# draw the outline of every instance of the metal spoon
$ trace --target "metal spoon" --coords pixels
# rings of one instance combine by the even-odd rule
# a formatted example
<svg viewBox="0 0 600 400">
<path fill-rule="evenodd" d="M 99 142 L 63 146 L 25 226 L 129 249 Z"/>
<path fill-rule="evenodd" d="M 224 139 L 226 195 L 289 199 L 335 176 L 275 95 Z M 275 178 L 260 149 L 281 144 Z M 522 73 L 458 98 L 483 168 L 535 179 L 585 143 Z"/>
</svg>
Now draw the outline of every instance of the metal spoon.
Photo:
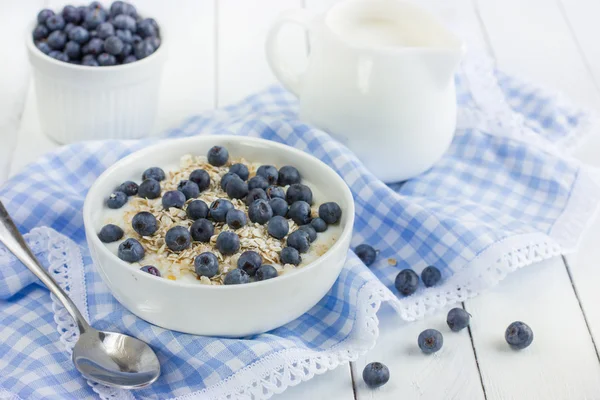
<svg viewBox="0 0 600 400">
<path fill-rule="evenodd" d="M 106 385 L 126 389 L 142 388 L 151 384 L 160 376 L 160 365 L 156 355 L 149 345 L 142 341 L 126 335 L 118 333 L 99 331 L 91 327 L 68 296 L 41 265 L 31 251 L 1 202 L 0 203 L 0 241 L 28 268 L 35 274 L 62 303 L 78 325 L 80 336 L 73 349 L 72 359 L 76 367 L 86 379 Z"/>
</svg>

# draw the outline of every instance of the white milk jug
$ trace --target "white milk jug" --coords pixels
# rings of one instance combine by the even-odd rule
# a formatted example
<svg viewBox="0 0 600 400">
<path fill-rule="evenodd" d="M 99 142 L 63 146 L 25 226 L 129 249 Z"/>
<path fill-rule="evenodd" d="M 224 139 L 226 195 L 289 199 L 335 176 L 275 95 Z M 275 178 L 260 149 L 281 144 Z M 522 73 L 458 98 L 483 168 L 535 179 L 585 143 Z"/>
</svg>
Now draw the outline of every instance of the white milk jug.
<svg viewBox="0 0 600 400">
<path fill-rule="evenodd" d="M 268 34 L 266 48 L 268 61 L 274 73 L 284 86 L 299 97 L 301 119 L 329 132 L 353 151 L 376 176 L 386 182 L 394 182 L 408 179 L 425 171 L 438 161 L 451 143 L 456 126 L 456 104 L 454 72 L 464 52 L 463 42 L 439 23 L 433 16 L 412 4 L 395 0 L 347 0 L 338 3 L 323 15 L 315 15 L 303 9 L 286 11 L 275 23 Z M 308 31 L 311 45 L 306 71 L 298 73 L 280 56 L 282 43 L 277 39 L 280 29 L 288 23 L 298 24 Z"/>
</svg>

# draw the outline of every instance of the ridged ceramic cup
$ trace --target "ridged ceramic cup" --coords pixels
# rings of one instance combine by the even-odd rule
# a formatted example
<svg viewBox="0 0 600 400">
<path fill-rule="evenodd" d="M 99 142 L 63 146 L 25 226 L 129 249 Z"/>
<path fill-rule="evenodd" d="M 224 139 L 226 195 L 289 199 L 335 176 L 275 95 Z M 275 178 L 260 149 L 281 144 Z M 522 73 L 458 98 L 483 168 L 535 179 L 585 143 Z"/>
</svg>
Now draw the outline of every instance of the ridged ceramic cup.
<svg viewBox="0 0 600 400">
<path fill-rule="evenodd" d="M 102 67 L 81 66 L 56 60 L 41 52 L 35 45 L 31 34 L 33 26 L 28 30 L 26 41 L 30 63 L 32 67 L 40 121 L 43 132 L 51 138 L 63 144 L 87 140 L 108 139 L 134 139 L 150 135 L 155 121 L 162 72 L 167 50 L 163 32 L 161 28 L 161 44 L 154 54 L 148 57 L 130 64 Z"/>
</svg>

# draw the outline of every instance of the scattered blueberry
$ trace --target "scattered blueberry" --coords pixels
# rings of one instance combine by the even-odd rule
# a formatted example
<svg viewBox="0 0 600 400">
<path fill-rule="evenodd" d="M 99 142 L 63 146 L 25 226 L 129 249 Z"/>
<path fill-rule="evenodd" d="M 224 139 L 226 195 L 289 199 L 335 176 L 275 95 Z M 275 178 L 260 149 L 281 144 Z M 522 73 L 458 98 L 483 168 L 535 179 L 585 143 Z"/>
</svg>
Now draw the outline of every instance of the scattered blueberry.
<svg viewBox="0 0 600 400">
<path fill-rule="evenodd" d="M 204 218 L 200 218 L 193 223 L 190 228 L 191 237 L 192 237 L 194 241 L 208 243 L 213 235 L 214 233 L 214 226 L 211 222 Z"/>
<path fill-rule="evenodd" d="M 184 194 L 186 199 L 190 199 L 198 197 L 200 194 L 200 190 L 197 184 L 194 182 L 190 180 L 182 180 L 178 185 L 178 191 L 180 191 Z"/>
<path fill-rule="evenodd" d="M 208 278 L 213 278 L 218 272 L 219 268 L 219 264 L 218 259 L 213 253 L 209 252 L 204 252 L 197 256 L 194 261 L 195 271 L 198 276 L 204 276 Z"/>
<path fill-rule="evenodd" d="M 288 214 L 288 218 L 292 219 L 296 224 L 300 225 L 304 225 L 310 223 L 311 219 L 311 208 L 308 202 L 299 200 L 291 204 L 289 208 Z"/>
<path fill-rule="evenodd" d="M 111 66 L 116 65 L 116 59 L 114 55 L 106 53 L 102 53 L 97 57 L 97 61 L 100 66 Z"/>
<path fill-rule="evenodd" d="M 227 212 L 226 218 L 226 222 L 228 226 L 232 229 L 236 230 L 241 228 L 245 226 L 247 221 L 246 220 L 246 215 L 243 211 L 234 209 Z"/>
<path fill-rule="evenodd" d="M 234 174 L 235 178 L 231 179 L 227 185 L 226 189 L 227 195 L 231 198 L 237 199 L 241 199 L 245 197 L 248 193 L 248 184 L 236 175 Z"/>
<path fill-rule="evenodd" d="M 49 33 L 49 31 L 45 25 L 37 25 L 33 32 L 33 37 L 35 40 L 39 40 L 47 37 Z"/>
<path fill-rule="evenodd" d="M 291 264 L 296 266 L 300 264 L 302 260 L 301 259 L 300 253 L 295 248 L 291 247 L 285 247 L 281 250 L 280 255 L 280 260 L 282 264 Z"/>
<path fill-rule="evenodd" d="M 138 186 L 135 182 L 131 181 L 126 181 L 119 186 L 117 190 L 119 190 L 123 192 L 129 196 L 132 196 L 137 195 L 138 191 Z"/>
<path fill-rule="evenodd" d="M 266 190 L 266 194 L 269 199 L 278 198 L 285 199 L 285 191 L 282 187 L 271 185 Z"/>
<path fill-rule="evenodd" d="M 186 201 L 186 197 L 181 191 L 177 190 L 171 190 L 173 191 L 168 191 L 163 194 L 162 199 L 162 205 L 164 209 L 168 209 L 172 207 L 182 209 Z"/>
<path fill-rule="evenodd" d="M 533 339 L 533 333 L 530 327 L 526 324 L 520 321 L 515 321 L 508 326 L 505 333 L 505 338 L 507 342 L 513 349 L 518 350 L 523 349 L 527 347 L 532 343 Z"/>
<path fill-rule="evenodd" d="M 326 222 L 321 218 L 313 218 L 310 223 L 313 228 L 314 228 L 316 232 L 320 233 L 326 231 L 328 227 Z"/>
<path fill-rule="evenodd" d="M 204 201 L 200 200 L 194 200 L 188 204 L 186 211 L 188 218 L 193 220 L 197 220 L 201 218 L 207 218 L 209 211 L 208 205 Z"/>
<path fill-rule="evenodd" d="M 268 234 L 277 239 L 283 239 L 287 235 L 289 231 L 289 227 L 288 220 L 281 216 L 273 216 L 268 222 Z"/>
<path fill-rule="evenodd" d="M 124 44 L 117 36 L 110 36 L 104 40 L 104 51 L 115 56 L 120 54 L 122 52 Z"/>
<path fill-rule="evenodd" d="M 132 263 L 140 260 L 145 256 L 145 251 L 143 247 L 137 240 L 132 238 L 128 238 L 118 246 L 118 256 L 121 260 Z"/>
<path fill-rule="evenodd" d="M 126 194 L 124 192 L 118 191 L 114 191 L 116 192 L 111 193 L 106 202 L 107 206 L 112 209 L 118 209 L 120 208 L 127 203 L 128 198 Z"/>
<path fill-rule="evenodd" d="M 238 251 L 240 247 L 240 243 L 238 235 L 236 233 L 229 231 L 222 231 L 217 238 L 216 242 L 216 246 L 219 251 L 224 255 L 230 255 L 234 254 Z"/>
<path fill-rule="evenodd" d="M 132 227 L 139 235 L 144 236 L 152 236 L 158 229 L 158 222 L 154 215 L 145 211 L 143 211 L 138 213 L 133 217 L 132 222 Z"/>
<path fill-rule="evenodd" d="M 82 53 L 86 55 L 88 54 L 96 56 L 100 54 L 102 52 L 103 48 L 103 40 L 102 40 L 98 38 L 91 38 L 82 48 Z"/>
<path fill-rule="evenodd" d="M 273 212 L 269 203 L 265 200 L 260 199 L 253 202 L 250 206 L 248 210 L 248 215 L 250 220 L 255 223 L 264 224 L 268 222 L 273 216 Z"/>
<path fill-rule="evenodd" d="M 48 37 L 47 42 L 50 47 L 54 50 L 62 50 L 64 47 L 66 43 L 67 37 L 65 33 L 61 31 L 53 31 Z"/>
<path fill-rule="evenodd" d="M 447 323 L 449 327 L 452 331 L 457 332 L 463 329 L 469 325 L 470 321 L 470 314 L 466 312 L 463 308 L 453 308 L 448 312 L 447 319 Z"/>
<path fill-rule="evenodd" d="M 189 230 L 182 226 L 175 226 L 167 231 L 165 238 L 165 242 L 167 246 L 173 251 L 178 252 L 186 249 L 190 247 L 191 241 L 191 236 Z"/>
<path fill-rule="evenodd" d="M 285 186 L 300 183 L 301 179 L 300 174 L 296 167 L 290 166 L 284 166 L 279 169 L 279 173 L 278 184 L 281 186 Z"/>
<path fill-rule="evenodd" d="M 245 165 L 241 163 L 237 163 L 233 165 L 229 168 L 229 172 L 238 175 L 242 180 L 247 181 L 249 176 L 249 171 L 246 165 Z"/>
<path fill-rule="evenodd" d="M 308 235 L 309 239 L 311 243 L 315 241 L 317 238 L 317 233 L 315 229 L 309 224 L 305 225 L 303 225 L 299 227 L 299 230 L 305 231 Z"/>
<path fill-rule="evenodd" d="M 365 265 L 369 266 L 373 264 L 377 256 L 376 250 L 371 246 L 367 244 L 360 244 L 355 248 L 354 252 Z"/>
<path fill-rule="evenodd" d="M 425 329 L 418 337 L 418 346 L 425 354 L 429 354 L 434 353 L 438 351 L 442 348 L 443 344 L 443 337 L 441 333 L 437 330 L 433 329 Z"/>
<path fill-rule="evenodd" d="M 143 198 L 154 199 L 159 197 L 161 191 L 160 184 L 157 180 L 149 178 L 145 180 L 139 185 L 138 190 L 138 195 Z"/>
<path fill-rule="evenodd" d="M 160 277 L 161 277 L 160 271 L 155 267 L 150 265 L 148 265 L 140 268 L 140 270 L 155 276 Z"/>
<path fill-rule="evenodd" d="M 52 50 L 49 45 L 45 42 L 38 42 L 36 45 L 37 48 L 45 54 L 49 54 Z"/>
<path fill-rule="evenodd" d="M 265 200 L 267 200 L 267 196 L 264 190 L 259 188 L 250 189 L 246 197 L 246 205 L 249 206 L 255 201 L 260 199 Z"/>
<path fill-rule="evenodd" d="M 220 185 L 221 189 L 222 189 L 225 191 L 228 184 L 233 178 L 237 177 L 237 175 L 233 173 L 229 172 L 227 173 L 221 177 Z"/>
<path fill-rule="evenodd" d="M 147 179 L 154 179 L 159 182 L 165 179 L 166 177 L 165 173 L 161 168 L 157 167 L 152 167 L 145 170 L 142 175 L 142 179 L 146 180 Z"/>
<path fill-rule="evenodd" d="M 342 210 L 338 204 L 334 202 L 328 202 L 320 205 L 318 211 L 320 219 L 321 218 L 328 224 L 335 224 L 339 222 L 342 214 Z"/>
<path fill-rule="evenodd" d="M 269 184 L 267 180 L 263 177 L 257 175 L 249 180 L 248 182 L 249 190 L 254 190 L 252 189 L 258 188 L 264 190 L 268 188 Z"/>
<path fill-rule="evenodd" d="M 240 256 L 237 263 L 237 268 L 246 272 L 250 276 L 254 276 L 257 270 L 262 264 L 262 258 L 257 252 L 253 251 L 244 251 Z"/>
<path fill-rule="evenodd" d="M 278 274 L 277 270 L 271 265 L 262 265 L 256 272 L 255 277 L 256 281 L 261 281 L 269 279 L 275 278 L 279 275 Z"/>
<path fill-rule="evenodd" d="M 225 277 L 223 281 L 224 285 L 241 284 L 249 283 L 250 280 L 248 275 L 245 271 L 238 269 L 233 269 L 228 272 Z"/>
<path fill-rule="evenodd" d="M 441 278 L 441 273 L 439 269 L 434 266 L 428 266 L 422 271 L 421 275 L 421 279 L 426 287 L 431 287 L 436 285 L 440 282 Z"/>
<path fill-rule="evenodd" d="M 229 158 L 229 154 L 226 148 L 219 146 L 213 146 L 208 152 L 207 156 L 208 162 L 212 165 L 219 167 L 225 165 Z"/>
<path fill-rule="evenodd" d="M 300 253 L 306 253 L 310 246 L 310 241 L 308 235 L 305 231 L 300 230 L 296 230 L 289 235 L 287 239 L 287 246 L 295 248 Z"/>
<path fill-rule="evenodd" d="M 50 32 L 55 31 L 62 30 L 65 26 L 65 22 L 62 16 L 60 15 L 53 15 L 46 19 L 45 24 L 47 28 L 48 28 Z"/>
<path fill-rule="evenodd" d="M 365 383 L 368 387 L 372 388 L 376 388 L 382 386 L 388 382 L 390 377 L 390 373 L 388 367 L 383 364 L 379 362 L 372 362 L 365 366 L 362 376 Z"/>
<path fill-rule="evenodd" d="M 395 287 L 402 295 L 407 296 L 411 295 L 417 291 L 418 285 L 418 276 L 413 270 L 409 269 L 404 269 L 398 273 L 395 279 Z"/>
<path fill-rule="evenodd" d="M 274 199 L 269 200 L 269 204 L 271 207 L 273 211 L 273 215 L 277 215 L 279 216 L 286 217 L 289 209 L 287 202 L 283 199 L 279 198 L 272 198 Z M 254 189 L 257 190 L 261 190 L 259 189 Z"/>
<path fill-rule="evenodd" d="M 289 204 L 293 204 L 295 202 L 299 201 L 303 201 L 311 205 L 313 201 L 313 195 L 311 190 L 308 186 L 301 184 L 297 183 L 291 185 L 287 190 L 286 195 L 286 199 Z"/>
<path fill-rule="evenodd" d="M 64 53 L 60 51 L 56 50 L 52 50 L 48 55 L 52 58 L 56 59 L 57 60 L 67 62 L 69 61 L 68 56 Z"/>
<path fill-rule="evenodd" d="M 121 14 L 114 17 L 113 22 L 114 27 L 118 29 L 127 30 L 131 31 L 132 32 L 136 32 L 137 26 L 135 19 L 132 16 L 126 15 Z"/>
<path fill-rule="evenodd" d="M 209 173 L 202 169 L 198 169 L 193 171 L 190 175 L 189 180 L 192 181 L 198 185 L 199 189 L 201 192 L 209 188 L 210 182 L 210 178 Z"/>
<path fill-rule="evenodd" d="M 256 174 L 258 175 L 256 176 L 261 176 L 266 179 L 269 184 L 272 185 L 276 185 L 278 181 L 278 171 L 274 166 L 270 165 L 261 165 L 257 170 Z"/>
<path fill-rule="evenodd" d="M 226 216 L 228 212 L 234 208 L 233 204 L 229 200 L 225 199 L 217 199 L 211 203 L 209 211 L 209 217 L 213 219 L 214 221 L 219 222 L 226 222 Z"/>
<path fill-rule="evenodd" d="M 110 224 L 103 226 L 98 235 L 99 239 L 104 243 L 109 243 L 117 241 L 121 239 L 124 235 L 124 231 L 119 227 L 113 224 Z"/>
<path fill-rule="evenodd" d="M 79 44 L 73 41 L 70 41 L 66 43 L 64 50 L 65 54 L 69 57 L 70 60 L 76 60 L 80 58 L 81 53 Z"/>
<path fill-rule="evenodd" d="M 47 9 L 43 9 L 38 13 L 37 18 L 38 23 L 42 24 L 46 22 L 47 19 L 56 14 L 51 10 Z"/>
</svg>

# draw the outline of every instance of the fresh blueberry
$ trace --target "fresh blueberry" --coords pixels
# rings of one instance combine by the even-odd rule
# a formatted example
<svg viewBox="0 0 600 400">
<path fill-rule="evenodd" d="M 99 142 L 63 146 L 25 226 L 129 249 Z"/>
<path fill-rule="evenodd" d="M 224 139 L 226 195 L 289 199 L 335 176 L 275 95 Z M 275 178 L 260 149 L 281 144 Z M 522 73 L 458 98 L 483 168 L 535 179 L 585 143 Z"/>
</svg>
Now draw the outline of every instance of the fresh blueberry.
<svg viewBox="0 0 600 400">
<path fill-rule="evenodd" d="M 230 255 L 234 254 L 238 251 L 240 247 L 240 243 L 239 238 L 237 234 L 231 231 L 222 231 L 218 236 L 216 242 L 216 246 L 219 251 L 224 255 Z"/>
<path fill-rule="evenodd" d="M 104 10 L 103 6 L 102 5 L 99 1 L 93 1 L 87 6 L 88 10 Z"/>
<path fill-rule="evenodd" d="M 106 39 L 110 37 L 115 35 L 115 30 L 113 25 L 109 22 L 103 22 L 96 28 L 97 36 L 101 39 Z M 106 47 L 106 42 L 105 45 Z"/>
<path fill-rule="evenodd" d="M 226 222 L 228 226 L 232 229 L 236 230 L 241 228 L 245 226 L 247 222 L 246 219 L 246 215 L 243 211 L 234 209 L 228 212 L 226 216 Z"/>
<path fill-rule="evenodd" d="M 82 63 L 80 59 L 69 59 L 68 63 L 69 62 L 71 64 L 77 65 L 81 65 Z"/>
<path fill-rule="evenodd" d="M 233 178 L 237 177 L 237 175 L 233 173 L 229 172 L 227 173 L 221 177 L 220 185 L 221 189 L 225 191 L 228 184 Z"/>
<path fill-rule="evenodd" d="M 91 9 L 86 13 L 83 25 L 87 30 L 95 29 L 102 23 L 106 21 L 107 17 L 106 13 L 103 9 L 97 8 L 93 8 L 95 9 Z"/>
<path fill-rule="evenodd" d="M 505 333 L 505 338 L 507 342 L 513 349 L 518 350 L 523 349 L 527 347 L 532 343 L 533 339 L 533 333 L 530 327 L 526 324 L 520 321 L 515 321 L 508 326 Z"/>
<path fill-rule="evenodd" d="M 128 15 L 135 19 L 136 18 L 138 17 L 137 11 L 135 7 L 131 4 L 126 2 L 124 2 L 122 7 L 121 14 Z"/>
<path fill-rule="evenodd" d="M 372 388 L 376 388 L 384 385 L 388 382 L 390 377 L 390 373 L 388 367 L 383 364 L 379 362 L 372 362 L 365 366 L 362 376 L 365 383 L 368 387 Z"/>
<path fill-rule="evenodd" d="M 377 256 L 376 250 L 371 246 L 367 244 L 360 244 L 355 248 L 354 252 L 365 265 L 369 266 L 373 264 Z"/>
<path fill-rule="evenodd" d="M 290 205 L 288 213 L 288 218 L 292 219 L 296 224 L 300 225 L 304 225 L 310 223 L 311 219 L 311 209 L 309 203 L 300 200 L 293 203 Z"/>
<path fill-rule="evenodd" d="M 273 216 L 268 222 L 268 233 L 275 238 L 279 239 L 283 239 L 287 235 L 289 231 L 289 225 L 287 219 L 281 216 Z"/>
<path fill-rule="evenodd" d="M 210 182 L 210 177 L 207 171 L 206 171 L 202 169 L 193 170 L 189 177 L 189 179 L 197 184 L 201 192 L 209 188 Z"/>
<path fill-rule="evenodd" d="M 268 188 L 269 184 L 267 180 L 263 177 L 258 175 L 249 180 L 248 183 L 250 191 L 251 190 L 257 188 L 261 188 L 259 189 L 265 190 Z"/>
<path fill-rule="evenodd" d="M 121 14 L 114 17 L 113 22 L 114 27 L 118 29 L 127 30 L 133 32 L 131 33 L 136 32 L 137 26 L 135 19 L 132 16 L 126 15 Z"/>
<path fill-rule="evenodd" d="M 113 55 L 118 55 L 122 52 L 124 44 L 123 43 L 117 36 L 109 36 L 104 42 L 104 48 L 105 52 L 106 52 Z"/>
<path fill-rule="evenodd" d="M 126 64 L 136 62 L 137 60 L 137 58 L 133 55 L 128 55 L 123 59 L 122 64 Z"/>
<path fill-rule="evenodd" d="M 145 251 L 142 245 L 137 240 L 132 238 L 128 238 L 118 246 L 118 256 L 121 260 L 132 263 L 139 261 L 144 257 Z"/>
<path fill-rule="evenodd" d="M 248 275 L 245 271 L 238 269 L 233 269 L 228 272 L 225 277 L 223 281 L 224 285 L 240 284 L 244 284 L 249 283 L 250 280 Z"/>
<path fill-rule="evenodd" d="M 276 185 L 278 181 L 278 171 L 274 166 L 270 165 L 261 165 L 256 172 L 257 176 L 261 176 L 266 179 L 269 184 L 272 185 Z"/>
<path fill-rule="evenodd" d="M 160 184 L 157 180 L 153 179 L 146 179 L 139 185 L 138 192 L 139 197 L 150 199 L 154 199 L 160 197 L 161 189 Z"/>
<path fill-rule="evenodd" d="M 155 48 L 150 42 L 143 40 L 143 41 L 138 43 L 134 45 L 134 54 L 138 59 L 142 59 L 147 57 L 151 55 L 156 50 Z"/>
<path fill-rule="evenodd" d="M 200 194 L 200 190 L 197 184 L 190 180 L 182 180 L 178 185 L 177 191 L 178 190 L 180 191 L 184 194 L 186 199 L 190 199 L 198 197 Z"/>
<path fill-rule="evenodd" d="M 286 217 L 288 212 L 288 206 L 287 202 L 283 199 L 279 198 L 274 198 L 270 200 L 269 199 L 269 204 L 271 207 L 273 211 L 273 215 L 277 215 L 279 216 Z"/>
<path fill-rule="evenodd" d="M 256 281 L 261 281 L 269 279 L 275 278 L 279 275 L 278 274 L 277 270 L 271 265 L 262 265 L 256 272 L 255 277 Z"/>
<path fill-rule="evenodd" d="M 70 41 L 66 43 L 64 50 L 65 54 L 69 57 L 70 60 L 75 60 L 80 58 L 81 54 L 80 49 L 80 45 L 74 41 Z"/>
<path fill-rule="evenodd" d="M 182 226 L 175 226 L 168 230 L 165 236 L 165 242 L 167 246 L 173 251 L 178 252 L 186 249 L 190 247 L 192 239 L 189 230 Z"/>
<path fill-rule="evenodd" d="M 303 225 L 299 227 L 299 230 L 303 230 L 304 231 L 308 234 L 310 242 L 312 243 L 313 242 L 317 239 L 317 233 L 315 229 L 309 224 L 305 225 Z"/>
<path fill-rule="evenodd" d="M 457 332 L 463 329 L 469 325 L 470 321 L 470 314 L 462 308 L 453 308 L 448 312 L 447 319 L 447 323 L 449 327 L 452 331 Z"/>
<path fill-rule="evenodd" d="M 160 271 L 155 267 L 150 265 L 148 265 L 140 268 L 141 271 L 145 272 L 158 277 L 161 277 Z"/>
<path fill-rule="evenodd" d="M 241 179 L 245 181 L 248 180 L 249 175 L 249 171 L 247 166 L 241 163 L 237 163 L 233 165 L 229 168 L 229 172 L 238 175 Z"/>
<path fill-rule="evenodd" d="M 204 276 L 208 278 L 212 278 L 218 273 L 219 269 L 219 264 L 218 259 L 213 253 L 209 252 L 204 252 L 197 256 L 194 261 L 195 271 L 197 275 L 201 277 Z"/>
<path fill-rule="evenodd" d="M 143 38 L 154 36 L 158 36 L 157 23 L 151 18 L 147 18 L 138 22 L 137 27 L 137 33 Z"/>
<path fill-rule="evenodd" d="M 68 22 L 63 29 L 64 32 L 68 35 L 72 29 L 73 29 L 77 26 L 75 24 Z"/>
<path fill-rule="evenodd" d="M 119 186 L 117 190 L 119 190 L 123 192 L 129 196 L 133 196 L 137 195 L 138 191 L 138 186 L 135 182 L 131 181 L 126 181 Z"/>
<path fill-rule="evenodd" d="M 255 201 L 260 199 L 265 200 L 267 200 L 267 196 L 264 190 L 259 188 L 256 188 L 249 190 L 245 201 L 247 206 L 250 206 Z"/>
<path fill-rule="evenodd" d="M 207 218 L 209 210 L 208 205 L 204 201 L 200 200 L 194 200 L 188 204 L 186 211 L 188 218 L 193 220 L 197 220 L 201 218 Z"/>
<path fill-rule="evenodd" d="M 286 199 L 288 204 L 292 204 L 297 201 L 304 201 L 310 205 L 312 204 L 313 200 L 313 195 L 311 190 L 308 186 L 301 184 L 292 184 L 287 190 L 286 195 Z"/>
<path fill-rule="evenodd" d="M 98 38 L 92 38 L 84 45 L 82 49 L 82 53 L 85 55 L 89 54 L 95 56 L 99 55 L 102 52 L 103 48 L 103 40 L 102 40 Z"/>
<path fill-rule="evenodd" d="M 172 207 L 182 209 L 185 203 L 186 199 L 185 195 L 181 191 L 177 190 L 171 190 L 173 191 L 168 191 L 163 194 L 162 199 L 162 205 L 165 210 Z"/>
<path fill-rule="evenodd" d="M 133 35 L 132 36 L 132 44 L 135 45 L 143 41 L 143 40 L 140 35 L 135 34 Z"/>
<path fill-rule="evenodd" d="M 39 40 L 47 37 L 49 33 L 49 31 L 45 25 L 37 25 L 33 32 L 33 37 L 35 40 Z"/>
<path fill-rule="evenodd" d="M 310 223 L 313 228 L 316 232 L 320 233 L 326 231 L 328 227 L 326 222 L 321 218 L 313 218 Z"/>
<path fill-rule="evenodd" d="M 209 211 L 209 215 L 214 221 L 219 222 L 225 222 L 227 213 L 234 208 L 233 204 L 229 200 L 225 199 L 217 199 L 211 203 Z"/>
<path fill-rule="evenodd" d="M 146 38 L 143 40 L 149 43 L 150 43 L 155 50 L 159 48 L 160 46 L 161 40 L 156 36 L 151 36 Z"/>
<path fill-rule="evenodd" d="M 124 2 L 122 1 L 114 1 L 111 5 L 109 11 L 111 17 L 115 17 L 115 16 L 123 13 L 123 8 Z"/>
<path fill-rule="evenodd" d="M 398 273 L 395 279 L 395 287 L 402 295 L 407 296 L 411 295 L 417 291 L 419 279 L 417 274 L 413 270 L 409 269 L 404 269 Z"/>
<path fill-rule="evenodd" d="M 65 33 L 61 31 L 53 31 L 48 37 L 47 42 L 52 49 L 55 50 L 62 50 L 65 46 L 67 39 L 67 37 Z"/>
<path fill-rule="evenodd" d="M 434 266 L 428 266 L 422 271 L 421 275 L 421 279 L 426 287 L 431 287 L 436 285 L 440 282 L 441 278 L 441 273 L 439 269 Z"/>
<path fill-rule="evenodd" d="M 56 60 L 64 62 L 68 62 L 69 60 L 68 56 L 64 53 L 60 51 L 56 50 L 52 50 L 48 55 L 52 58 L 56 59 Z"/>
<path fill-rule="evenodd" d="M 124 43 L 122 52 L 119 54 L 118 59 L 118 60 L 122 62 L 129 56 L 130 56 L 133 51 L 133 48 L 131 44 L 125 43 Z"/>
<path fill-rule="evenodd" d="M 246 272 L 250 276 L 254 276 L 257 270 L 262 264 L 262 258 L 257 252 L 253 251 L 245 251 L 239 256 L 237 263 L 237 268 Z"/>
<path fill-rule="evenodd" d="M 48 28 L 50 32 L 54 31 L 61 30 L 65 27 L 65 22 L 62 16 L 60 15 L 53 15 L 46 19 L 45 24 L 47 28 Z"/>
<path fill-rule="evenodd" d="M 165 179 L 166 177 L 165 171 L 158 167 L 152 167 L 145 170 L 142 175 L 142 179 L 154 179 L 159 182 Z"/>
<path fill-rule="evenodd" d="M 287 246 L 295 248 L 298 252 L 302 253 L 306 253 L 310 246 L 310 241 L 308 235 L 305 231 L 300 230 L 296 230 L 289 235 L 287 239 Z"/>
<path fill-rule="evenodd" d="M 285 191 L 282 187 L 271 185 L 266 190 L 267 197 L 270 199 L 278 198 L 285 199 Z"/>
<path fill-rule="evenodd" d="M 299 171 L 295 167 L 291 166 L 284 166 L 280 168 L 279 173 L 278 184 L 281 186 L 286 186 L 295 184 L 300 183 L 301 177 Z"/>
<path fill-rule="evenodd" d="M 37 48 L 45 54 L 48 54 L 53 51 L 52 50 L 49 45 L 45 42 L 38 42 L 36 45 Z"/>
<path fill-rule="evenodd" d="M 339 222 L 342 214 L 342 210 L 338 204 L 334 202 L 328 202 L 320 205 L 318 211 L 320 219 L 321 218 L 328 224 L 335 224 Z"/>
<path fill-rule="evenodd" d="M 207 156 L 208 162 L 212 165 L 219 167 L 224 165 L 227 163 L 229 156 L 227 149 L 221 146 L 214 146 L 208 151 Z"/>
<path fill-rule="evenodd" d="M 429 354 L 434 353 L 438 351 L 442 348 L 443 344 L 443 337 L 441 333 L 437 330 L 433 329 L 425 329 L 418 337 L 418 346 L 425 354 Z"/>
<path fill-rule="evenodd" d="M 193 223 L 190 228 L 190 232 L 192 237 L 194 241 L 208 243 L 213 235 L 214 233 L 214 226 L 211 222 L 204 218 L 200 218 Z"/>
<path fill-rule="evenodd" d="M 250 206 L 248 210 L 248 215 L 250 220 L 255 223 L 264 224 L 268 222 L 273 216 L 273 212 L 269 203 L 265 200 L 260 199 L 253 202 Z"/>
<path fill-rule="evenodd" d="M 139 235 L 144 236 L 152 236 L 158 229 L 158 222 L 155 216 L 149 212 L 143 211 L 138 213 L 133 217 L 132 222 L 132 227 Z"/>
<path fill-rule="evenodd" d="M 42 24 L 46 22 L 47 19 L 55 14 L 52 10 L 48 9 L 43 9 L 38 13 L 37 18 L 38 23 Z"/>
<path fill-rule="evenodd" d="M 85 55 L 82 60 L 82 65 L 91 66 L 95 66 L 95 67 L 99 66 L 99 65 L 94 56 L 90 54 L 86 55 Z"/>
<path fill-rule="evenodd" d="M 116 65 L 116 59 L 114 55 L 106 53 L 101 53 L 97 58 L 98 64 L 101 66 L 112 66 Z"/>
<path fill-rule="evenodd" d="M 300 264 L 302 260 L 300 254 L 296 248 L 292 247 L 285 247 L 281 250 L 280 255 L 280 260 L 282 264 L 291 264 L 296 266 Z"/>
<path fill-rule="evenodd" d="M 234 175 L 235 177 L 230 180 L 226 187 L 227 195 L 231 198 L 237 199 L 241 199 L 245 197 L 248 193 L 248 184 L 236 175 Z"/>
<path fill-rule="evenodd" d="M 124 235 L 124 231 L 119 227 L 113 224 L 110 224 L 103 226 L 98 235 L 99 239 L 104 243 L 109 243 L 117 241 L 121 239 Z"/>
<path fill-rule="evenodd" d="M 81 15 L 78 9 L 72 5 L 68 5 L 63 8 L 62 13 L 63 19 L 67 22 L 69 22 L 75 24 L 79 24 L 81 19 Z"/>
<path fill-rule="evenodd" d="M 127 30 L 123 30 L 119 29 L 115 31 L 115 34 L 123 43 L 131 45 L 133 41 L 133 36 L 131 32 Z M 131 49 L 129 53 L 127 55 L 131 54 L 133 50 L 133 47 L 130 47 Z"/>
<path fill-rule="evenodd" d="M 77 26 L 72 29 L 69 33 L 69 39 L 76 42 L 80 44 L 85 44 L 90 38 L 89 32 L 84 28 L 80 26 Z"/>
<path fill-rule="evenodd" d="M 120 191 L 116 191 L 112 193 L 111 193 L 108 198 L 106 202 L 107 206 L 112 209 L 118 209 L 120 208 L 127 203 L 128 198 L 126 194 Z"/>
</svg>

